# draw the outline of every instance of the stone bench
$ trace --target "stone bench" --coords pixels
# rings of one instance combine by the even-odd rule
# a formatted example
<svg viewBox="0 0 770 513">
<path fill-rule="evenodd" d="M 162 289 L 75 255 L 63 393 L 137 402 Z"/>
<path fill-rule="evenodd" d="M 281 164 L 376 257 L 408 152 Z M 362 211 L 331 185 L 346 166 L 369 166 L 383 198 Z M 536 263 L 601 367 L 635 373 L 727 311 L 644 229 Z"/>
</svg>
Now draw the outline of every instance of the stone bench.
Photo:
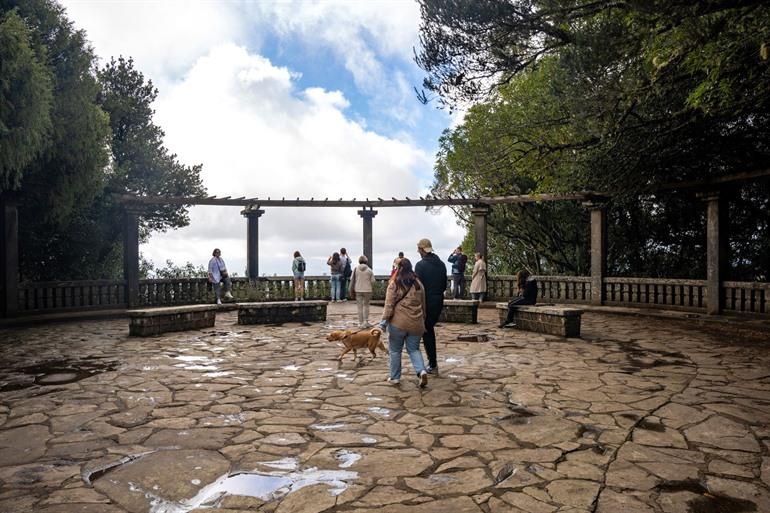
<svg viewBox="0 0 770 513">
<path fill-rule="evenodd" d="M 238 324 L 278 324 L 288 322 L 322 322 L 326 320 L 328 301 L 286 301 L 264 302 L 238 303 Z"/>
<path fill-rule="evenodd" d="M 477 324 L 478 315 L 479 300 L 452 300 L 444 300 L 443 307 L 439 320 L 444 322 Z"/>
<path fill-rule="evenodd" d="M 191 305 L 185 306 L 132 310 L 128 310 L 129 322 L 129 336 L 150 336 L 168 332 L 190 330 L 211 327 L 215 324 L 216 305 Z"/>
<path fill-rule="evenodd" d="M 551 306 L 520 305 L 515 307 L 513 318 L 514 327 L 519 329 L 568 337 L 579 337 L 582 310 L 575 308 Z M 508 303 L 497 303 L 496 307 L 498 311 L 501 326 L 506 322 Z"/>
</svg>

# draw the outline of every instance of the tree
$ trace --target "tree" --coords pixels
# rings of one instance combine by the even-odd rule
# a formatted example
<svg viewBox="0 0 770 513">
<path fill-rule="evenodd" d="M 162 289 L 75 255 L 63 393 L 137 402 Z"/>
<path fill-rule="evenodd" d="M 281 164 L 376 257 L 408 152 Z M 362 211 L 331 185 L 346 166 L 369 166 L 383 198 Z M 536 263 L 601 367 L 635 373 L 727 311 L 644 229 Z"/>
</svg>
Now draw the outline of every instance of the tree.
<svg viewBox="0 0 770 513">
<path fill-rule="evenodd" d="M 152 120 L 153 113 L 152 104 L 159 93 L 150 80 L 146 81 L 142 73 L 135 69 L 132 59 L 121 58 L 114 59 L 98 72 L 101 88 L 98 101 L 110 117 L 112 164 L 107 177 L 107 186 L 110 191 L 130 193 L 135 195 L 172 196 L 193 196 L 206 193 L 200 178 L 201 165 L 185 166 L 179 162 L 176 155 L 169 152 L 163 145 L 164 132 Z M 146 240 L 151 232 L 186 226 L 189 222 L 188 209 L 182 205 L 158 206 L 143 219 L 140 227 L 142 240 Z"/>
<path fill-rule="evenodd" d="M 477 2 L 466 0 L 421 0 L 421 44 L 415 58 L 427 73 L 421 98 L 428 102 L 434 94 L 442 106 L 468 108 L 464 122 L 443 136 L 436 164 L 435 193 L 477 195 L 590 190 L 610 192 L 615 199 L 610 211 L 610 273 L 696 277 L 703 274 L 704 209 L 690 198 L 654 192 L 663 184 L 764 168 L 770 165 L 770 23 L 770 6 L 761 1 L 720 2 L 716 1 L 644 2 L 520 0 Z M 585 227 L 578 210 L 566 208 L 562 214 L 544 211 L 529 225 L 514 208 L 496 208 L 491 218 L 491 243 L 520 256 L 518 266 L 545 259 L 549 266 L 567 272 L 583 268 L 586 255 L 582 248 L 560 252 L 573 262 L 566 266 L 554 253 L 563 241 L 548 241 L 549 232 L 576 234 Z M 733 208 L 736 219 L 753 219 L 756 243 L 746 231 L 746 225 L 737 226 L 733 244 L 743 263 L 735 268 L 743 275 L 767 275 L 769 270 L 758 244 L 770 242 L 770 214 L 756 207 L 766 204 L 761 188 L 743 187 Z M 552 244 L 554 250 L 522 252 L 523 238 Z M 555 216 L 560 224 L 549 228 L 547 216 Z"/>
<path fill-rule="evenodd" d="M 0 16 L 0 191 L 18 189 L 24 169 L 45 149 L 49 141 L 48 137 L 51 126 L 50 116 L 52 97 L 52 88 L 50 72 L 41 61 L 41 56 L 36 53 L 32 45 L 30 31 L 14 9 Z"/>
<path fill-rule="evenodd" d="M 629 194 L 652 189 L 662 183 L 748 170 L 770 164 L 770 61 L 768 53 L 770 6 L 760 0 L 731 2 L 685 0 L 681 2 L 656 1 L 646 2 L 520 0 L 479 2 L 469 0 L 421 0 L 421 46 L 416 60 L 428 73 L 423 85 L 445 105 L 460 106 L 469 101 L 495 101 L 501 88 L 540 66 L 557 67 L 559 79 L 551 84 L 559 109 L 531 116 L 530 125 L 570 126 L 571 131 L 555 141 L 533 141 L 533 151 L 551 159 L 573 159 L 576 168 L 568 175 L 556 176 L 545 185 L 564 188 L 620 191 Z"/>
</svg>

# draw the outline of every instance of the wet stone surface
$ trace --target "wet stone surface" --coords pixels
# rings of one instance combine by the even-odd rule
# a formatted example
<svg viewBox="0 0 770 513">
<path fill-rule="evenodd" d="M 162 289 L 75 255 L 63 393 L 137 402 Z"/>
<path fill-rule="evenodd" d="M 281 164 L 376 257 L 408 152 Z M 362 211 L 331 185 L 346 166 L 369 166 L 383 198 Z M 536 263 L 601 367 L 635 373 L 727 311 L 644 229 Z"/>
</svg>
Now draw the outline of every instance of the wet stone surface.
<svg viewBox="0 0 770 513">
<path fill-rule="evenodd" d="M 356 326 L 355 304 L 329 304 L 327 321 L 265 326 L 238 325 L 235 312 L 219 314 L 215 327 L 142 339 L 129 337 L 126 320 L 94 321 L 3 330 L 0 341 L 0 511 L 57 513 L 322 512 L 444 513 L 553 512 L 733 513 L 770 511 L 770 348 L 703 332 L 694 324 L 584 313 L 581 340 L 497 328 L 496 311 L 481 308 L 478 325 L 442 324 L 437 328 L 440 373 L 421 391 L 404 354 L 401 385 L 387 384 L 387 356 L 336 359 L 341 347 L 324 340 L 329 330 Z"/>
</svg>

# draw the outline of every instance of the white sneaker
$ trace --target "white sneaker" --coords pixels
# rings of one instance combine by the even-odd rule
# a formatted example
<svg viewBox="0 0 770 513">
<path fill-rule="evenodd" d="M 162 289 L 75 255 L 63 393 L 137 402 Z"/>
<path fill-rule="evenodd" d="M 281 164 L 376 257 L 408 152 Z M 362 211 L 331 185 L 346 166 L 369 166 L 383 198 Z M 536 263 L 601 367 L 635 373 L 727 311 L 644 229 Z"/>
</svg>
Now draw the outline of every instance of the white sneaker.
<svg viewBox="0 0 770 513">
<path fill-rule="evenodd" d="M 226 292 L 225 294 L 225 298 L 229 299 L 233 299 L 233 294 L 232 296 L 231 292 Z"/>
<path fill-rule="evenodd" d="M 419 378 L 419 386 L 420 388 L 424 388 L 427 384 L 428 380 L 428 375 L 427 373 L 424 369 L 420 374 L 418 380 Z"/>
<path fill-rule="evenodd" d="M 398 385 L 400 383 L 400 379 L 396 379 L 392 378 L 389 377 L 387 380 L 390 384 L 394 385 Z"/>
<path fill-rule="evenodd" d="M 217 305 L 221 305 L 222 303 L 221 299 L 217 299 L 216 302 Z"/>
</svg>

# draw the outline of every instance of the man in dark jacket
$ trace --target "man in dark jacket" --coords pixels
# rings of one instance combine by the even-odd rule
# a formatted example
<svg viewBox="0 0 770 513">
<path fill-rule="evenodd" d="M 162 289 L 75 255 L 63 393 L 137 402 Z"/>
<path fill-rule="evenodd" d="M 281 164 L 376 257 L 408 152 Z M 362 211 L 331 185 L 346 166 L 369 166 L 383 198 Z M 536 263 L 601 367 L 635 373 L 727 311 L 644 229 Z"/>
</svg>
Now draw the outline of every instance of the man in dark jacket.
<svg viewBox="0 0 770 513">
<path fill-rule="evenodd" d="M 437 374 L 438 368 L 436 350 L 436 339 L 434 327 L 439 319 L 443 306 L 444 295 L 447 285 L 447 271 L 446 266 L 439 257 L 434 254 L 430 239 L 421 239 L 418 243 L 418 251 L 422 259 L 415 265 L 415 272 L 425 288 L 426 300 L 426 314 L 425 325 L 426 331 L 423 335 L 423 344 L 428 360 L 428 373 Z"/>
<path fill-rule="evenodd" d="M 465 273 L 468 257 L 462 251 L 462 247 L 457 247 L 448 260 L 452 265 L 451 269 L 453 288 L 453 295 L 454 299 L 461 299 L 465 295 L 464 291 L 465 281 Z"/>
</svg>

